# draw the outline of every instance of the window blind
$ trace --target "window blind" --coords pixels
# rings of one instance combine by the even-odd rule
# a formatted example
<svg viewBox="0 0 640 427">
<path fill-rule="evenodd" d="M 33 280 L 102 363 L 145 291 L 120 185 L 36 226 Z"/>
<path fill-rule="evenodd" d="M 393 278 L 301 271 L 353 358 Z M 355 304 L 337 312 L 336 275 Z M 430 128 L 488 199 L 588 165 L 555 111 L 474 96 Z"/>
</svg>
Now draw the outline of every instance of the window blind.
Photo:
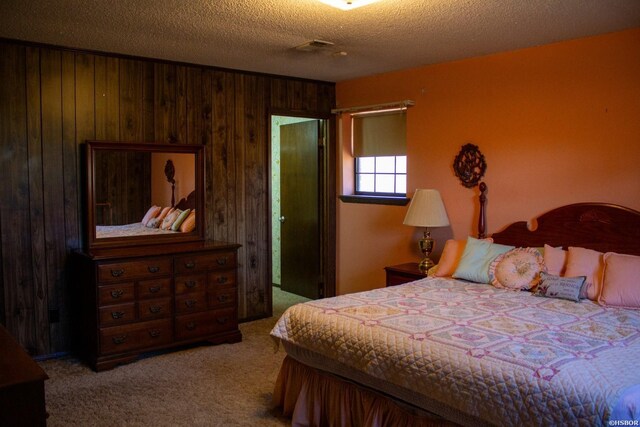
<svg viewBox="0 0 640 427">
<path fill-rule="evenodd" d="M 399 110 L 383 112 L 352 114 L 353 150 L 354 157 L 400 156 L 406 155 L 406 110 Z"/>
</svg>

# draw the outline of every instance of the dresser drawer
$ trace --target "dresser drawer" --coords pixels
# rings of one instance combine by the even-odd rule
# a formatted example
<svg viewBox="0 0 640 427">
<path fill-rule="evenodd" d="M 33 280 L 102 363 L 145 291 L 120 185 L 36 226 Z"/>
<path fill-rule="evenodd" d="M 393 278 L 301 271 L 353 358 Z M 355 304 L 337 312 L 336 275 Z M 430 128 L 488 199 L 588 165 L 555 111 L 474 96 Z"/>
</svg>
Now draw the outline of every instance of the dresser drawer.
<svg viewBox="0 0 640 427">
<path fill-rule="evenodd" d="M 198 271 L 216 269 L 236 268 L 236 256 L 235 252 L 220 252 L 209 254 L 180 257 L 176 258 L 176 271 L 179 273 L 184 273 L 194 271 Z"/>
<path fill-rule="evenodd" d="M 237 328 L 237 318 L 235 308 L 226 308 L 228 309 L 215 310 L 189 315 L 180 316 L 176 317 L 176 321 L 175 330 L 176 340 L 182 340 L 199 337 L 203 337 L 228 330 L 233 330 Z"/>
<path fill-rule="evenodd" d="M 109 282 L 127 280 L 134 278 L 150 278 L 157 276 L 172 274 L 173 270 L 173 265 L 170 258 L 158 258 L 154 259 L 149 259 L 138 261 L 132 261 L 116 263 L 106 263 L 98 265 L 98 282 Z"/>
<path fill-rule="evenodd" d="M 175 281 L 175 294 L 178 295 L 187 293 L 200 292 L 204 292 L 206 289 L 206 274 L 198 274 L 196 275 L 184 275 L 176 276 Z"/>
<path fill-rule="evenodd" d="M 100 326 L 106 326 L 122 324 L 131 322 L 136 319 L 136 307 L 134 301 L 129 303 L 101 307 L 99 310 Z"/>
<path fill-rule="evenodd" d="M 189 313 L 206 310 L 207 308 L 207 297 L 205 292 L 199 292 L 195 293 L 192 293 L 176 296 L 176 314 L 185 313 Z"/>
<path fill-rule="evenodd" d="M 230 288 L 225 288 L 217 289 L 208 293 L 208 305 L 210 309 L 217 308 L 228 307 L 235 307 L 237 303 L 237 290 L 234 286 Z"/>
<path fill-rule="evenodd" d="M 171 278 L 169 277 L 167 278 L 162 278 L 147 280 L 142 280 L 137 283 L 138 291 L 138 298 L 141 299 L 167 297 L 171 295 Z"/>
<path fill-rule="evenodd" d="M 216 271 L 208 273 L 208 288 L 209 290 L 221 287 L 235 286 L 236 282 L 236 270 L 224 270 L 222 271 Z"/>
<path fill-rule="evenodd" d="M 120 352 L 147 347 L 152 347 L 167 344 L 172 341 L 172 324 L 171 319 L 164 319 L 129 325 L 106 328 L 100 329 L 100 348 L 102 353 L 106 354 Z"/>
<path fill-rule="evenodd" d="M 134 283 L 121 283 L 114 285 L 98 286 L 98 298 L 100 306 L 116 304 L 133 301 L 135 300 L 135 291 Z"/>
<path fill-rule="evenodd" d="M 173 311 L 172 308 L 172 300 L 169 296 L 169 298 L 165 298 L 149 300 L 143 300 L 138 303 L 138 316 L 139 320 L 149 320 L 157 318 L 167 317 L 171 315 Z"/>
</svg>

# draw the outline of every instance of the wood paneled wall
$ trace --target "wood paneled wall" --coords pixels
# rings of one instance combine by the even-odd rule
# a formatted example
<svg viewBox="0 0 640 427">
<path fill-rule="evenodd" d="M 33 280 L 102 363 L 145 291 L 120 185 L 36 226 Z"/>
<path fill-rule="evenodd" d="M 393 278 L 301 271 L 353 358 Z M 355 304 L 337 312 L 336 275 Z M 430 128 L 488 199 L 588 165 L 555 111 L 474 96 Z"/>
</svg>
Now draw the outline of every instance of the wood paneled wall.
<svg viewBox="0 0 640 427">
<path fill-rule="evenodd" d="M 239 262 L 239 312 L 242 319 L 258 318 L 268 314 L 270 282 L 268 140 L 270 111 L 328 115 L 335 102 L 335 84 L 166 62 L 68 50 L 0 40 L 0 135 L 2 182 L 0 189 L 0 320 L 32 355 L 45 355 L 70 350 L 70 297 L 67 284 L 67 259 L 70 251 L 80 247 L 82 241 L 81 168 L 80 144 L 87 140 L 149 141 L 204 144 L 207 150 L 205 191 L 207 238 L 240 243 Z"/>
</svg>

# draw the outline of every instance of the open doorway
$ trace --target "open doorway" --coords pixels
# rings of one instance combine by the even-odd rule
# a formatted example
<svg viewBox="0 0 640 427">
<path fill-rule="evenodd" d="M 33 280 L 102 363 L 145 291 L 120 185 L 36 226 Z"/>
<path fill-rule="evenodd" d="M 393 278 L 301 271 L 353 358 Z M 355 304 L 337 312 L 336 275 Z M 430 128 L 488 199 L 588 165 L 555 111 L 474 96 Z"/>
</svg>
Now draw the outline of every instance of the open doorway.
<svg viewBox="0 0 640 427">
<path fill-rule="evenodd" d="M 323 246 L 324 242 L 323 233 L 325 222 L 323 214 L 325 203 L 324 165 L 325 161 L 324 143 L 328 120 L 309 117 L 298 117 L 282 115 L 271 115 L 271 231 L 272 253 L 272 284 L 285 292 L 313 299 L 325 296 L 323 273 L 324 255 Z M 283 294 L 274 292 L 274 298 Z"/>
</svg>

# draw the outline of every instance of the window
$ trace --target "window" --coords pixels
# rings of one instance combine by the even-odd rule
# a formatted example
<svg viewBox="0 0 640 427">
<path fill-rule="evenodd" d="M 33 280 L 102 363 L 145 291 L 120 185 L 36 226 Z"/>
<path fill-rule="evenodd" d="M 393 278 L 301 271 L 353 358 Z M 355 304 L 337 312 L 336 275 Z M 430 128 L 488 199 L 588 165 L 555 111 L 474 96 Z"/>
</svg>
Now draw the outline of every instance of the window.
<svg viewBox="0 0 640 427">
<path fill-rule="evenodd" d="M 406 196 L 406 156 L 380 156 L 378 157 L 357 157 L 355 161 L 355 191 L 356 195 L 379 195 L 402 196 Z"/>
<path fill-rule="evenodd" d="M 352 114 L 353 150 L 355 161 L 355 195 L 369 195 L 406 197 L 407 160 L 406 153 L 406 110 L 397 108 L 389 110 L 364 112 Z"/>
</svg>

